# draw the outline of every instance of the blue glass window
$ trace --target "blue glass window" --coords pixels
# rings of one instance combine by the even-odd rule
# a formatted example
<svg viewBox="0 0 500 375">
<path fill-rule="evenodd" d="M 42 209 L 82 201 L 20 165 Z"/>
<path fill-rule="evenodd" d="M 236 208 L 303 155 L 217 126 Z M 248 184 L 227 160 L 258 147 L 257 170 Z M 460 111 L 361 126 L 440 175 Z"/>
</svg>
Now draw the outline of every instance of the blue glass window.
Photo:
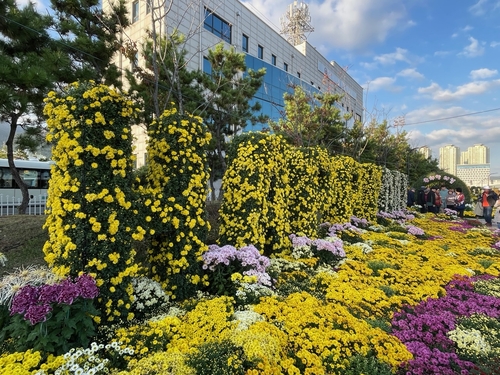
<svg viewBox="0 0 500 375">
<path fill-rule="evenodd" d="M 249 46 L 249 37 L 247 35 L 243 34 L 242 37 L 242 49 L 244 52 L 248 52 Z"/>
<path fill-rule="evenodd" d="M 231 43 L 231 25 L 227 22 L 205 7 L 205 13 L 204 28 L 228 43 Z"/>
<path fill-rule="evenodd" d="M 272 55 L 272 63 L 275 67 L 277 63 L 277 57 L 274 55 Z"/>
<path fill-rule="evenodd" d="M 258 58 L 263 59 L 264 55 L 264 47 L 260 45 L 258 45 Z"/>
<path fill-rule="evenodd" d="M 212 73 L 212 68 L 210 63 L 207 57 L 203 57 L 203 72 L 209 75 L 213 74 Z"/>
</svg>

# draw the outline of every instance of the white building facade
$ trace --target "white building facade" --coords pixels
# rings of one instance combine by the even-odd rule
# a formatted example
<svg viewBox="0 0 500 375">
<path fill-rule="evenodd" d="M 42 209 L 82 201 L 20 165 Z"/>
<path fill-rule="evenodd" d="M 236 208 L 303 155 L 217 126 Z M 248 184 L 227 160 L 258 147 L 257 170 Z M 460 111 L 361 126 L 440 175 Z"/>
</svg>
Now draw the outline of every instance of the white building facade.
<svg viewBox="0 0 500 375">
<path fill-rule="evenodd" d="M 343 100 L 338 106 L 342 112 L 352 114 L 351 124 L 354 120 L 363 121 L 363 89 L 347 72 L 334 61 L 329 61 L 306 41 L 294 46 L 258 16 L 238 0 L 198 1 L 183 0 L 168 2 L 153 0 L 126 0 L 132 23 L 123 36 L 125 43 L 136 43 L 139 52 L 134 62 L 121 54 L 116 57 L 115 62 L 122 70 L 131 69 L 134 64 L 144 65 L 141 59 L 141 46 L 145 41 L 153 27 L 153 17 L 157 20 L 154 24 L 155 29 L 165 34 L 177 30 L 186 37 L 185 43 L 182 47 L 187 53 L 188 69 L 193 70 L 209 71 L 207 56 L 208 50 L 223 41 L 228 47 L 233 46 L 237 52 L 245 53 L 247 68 L 255 70 L 266 67 L 266 73 L 263 84 L 253 99 L 260 102 L 262 108 L 261 112 L 276 122 L 281 116 L 284 105 L 283 96 L 285 92 L 292 92 L 292 85 L 299 85 L 310 92 L 327 92 L 343 94 Z M 144 127 L 136 126 L 133 130 L 138 168 L 146 163 L 146 136 Z M 243 131 L 262 130 L 262 124 L 254 126 L 247 126 Z M 109 10 L 108 2 L 104 2 L 104 11 Z"/>
<path fill-rule="evenodd" d="M 446 172 L 453 175 L 457 175 L 457 166 L 460 161 L 460 149 L 453 145 L 447 145 L 440 148 L 439 151 L 439 168 Z"/>
<path fill-rule="evenodd" d="M 462 164 L 457 166 L 457 172 L 456 176 L 463 181 L 466 185 L 470 187 L 475 186 L 481 186 L 490 185 L 490 164 Z"/>
</svg>

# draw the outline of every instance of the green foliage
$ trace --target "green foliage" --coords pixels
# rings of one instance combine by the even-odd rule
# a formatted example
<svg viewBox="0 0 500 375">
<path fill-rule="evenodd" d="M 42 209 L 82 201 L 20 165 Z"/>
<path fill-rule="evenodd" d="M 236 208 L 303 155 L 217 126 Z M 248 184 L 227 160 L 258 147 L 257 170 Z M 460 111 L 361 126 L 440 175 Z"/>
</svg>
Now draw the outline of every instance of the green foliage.
<svg viewBox="0 0 500 375">
<path fill-rule="evenodd" d="M 72 348 L 85 347 L 89 345 L 91 339 L 95 334 L 95 324 L 92 317 L 99 314 L 99 311 L 95 308 L 92 300 L 88 299 L 78 298 L 71 304 L 53 304 L 50 316 L 47 320 L 32 325 L 29 321 L 25 320 L 21 314 L 15 314 L 10 317 L 10 322 L 4 326 L 0 332 L 0 339 L 6 340 L 11 350 L 21 352 L 31 349 L 49 354 L 61 355 L 67 352 Z"/>
<path fill-rule="evenodd" d="M 367 265 L 372 270 L 373 274 L 373 276 L 380 276 L 380 271 L 387 268 L 395 269 L 399 269 L 395 266 L 391 264 L 381 260 L 375 260 L 373 261 L 369 261 Z"/>
<path fill-rule="evenodd" d="M 54 11 L 55 26 L 62 43 L 57 43 L 62 55 L 69 56 L 71 63 L 59 72 L 63 82 L 70 83 L 77 80 L 87 81 L 92 80 L 117 87 L 121 85 L 121 72 L 116 64 L 110 63 L 116 52 L 122 47 L 119 39 L 122 30 L 130 24 L 124 0 L 107 4 L 110 8 L 108 12 L 103 12 L 100 0 L 51 0 L 51 6 Z"/>
<path fill-rule="evenodd" d="M 248 360 L 242 348 L 232 343 L 228 340 L 224 340 L 219 342 L 209 342 L 198 347 L 198 351 L 190 356 L 185 363 L 195 370 L 196 375 L 211 375 L 215 374 L 222 375 L 244 375 L 247 369 L 251 368 L 251 364 Z"/>
<path fill-rule="evenodd" d="M 390 322 L 390 321 L 380 318 L 374 318 L 372 319 L 368 319 L 367 322 L 368 323 L 373 327 L 375 328 L 379 328 L 388 333 L 391 333 L 392 329 Z"/>
<path fill-rule="evenodd" d="M 373 355 L 369 356 L 356 355 L 351 357 L 348 365 L 342 372 L 343 375 L 389 375 L 393 374 L 391 367 L 387 364 L 379 360 Z"/>
<path fill-rule="evenodd" d="M 202 115 L 204 98 L 202 94 L 203 90 L 201 83 L 203 79 L 203 73 L 199 71 L 191 71 L 187 70 L 186 51 L 180 47 L 186 43 L 186 37 L 176 30 L 165 36 L 152 34 L 150 39 L 146 40 L 144 44 L 139 47 L 133 42 L 125 43 L 124 54 L 134 65 L 133 71 L 127 71 L 127 79 L 130 85 L 130 91 L 143 105 L 140 122 L 148 125 L 152 123 L 153 119 L 158 117 L 175 102 L 181 113 L 187 112 L 197 115 Z M 138 54 L 143 55 L 145 62 L 144 66 L 135 63 Z"/>
<path fill-rule="evenodd" d="M 285 107 L 284 110 L 285 114 L 284 119 L 280 119 L 276 122 L 270 120 L 270 127 L 275 133 L 283 135 L 291 144 L 301 147 L 305 147 L 322 146 L 329 150 L 332 154 L 341 152 L 342 148 L 342 142 L 347 121 L 352 116 L 351 114 L 341 115 L 341 111 L 335 104 L 341 101 L 342 96 L 338 94 L 324 93 L 309 94 L 300 86 L 293 86 L 294 93 L 285 93 L 284 98 Z"/>
</svg>

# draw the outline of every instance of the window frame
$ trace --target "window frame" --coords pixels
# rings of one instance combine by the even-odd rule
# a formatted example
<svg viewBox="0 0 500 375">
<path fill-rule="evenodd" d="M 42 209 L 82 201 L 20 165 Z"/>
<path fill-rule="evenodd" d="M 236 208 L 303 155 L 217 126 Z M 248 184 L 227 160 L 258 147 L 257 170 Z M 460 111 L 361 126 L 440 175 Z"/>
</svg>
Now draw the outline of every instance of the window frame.
<svg viewBox="0 0 500 375">
<path fill-rule="evenodd" d="M 248 53 L 249 51 L 249 38 L 246 34 L 242 34 L 242 49 L 243 51 Z"/>
<path fill-rule="evenodd" d="M 139 21 L 139 15 L 140 11 L 139 4 L 139 0 L 136 0 L 132 2 L 132 10 L 131 14 L 132 18 L 132 23 Z"/>
<path fill-rule="evenodd" d="M 258 56 L 257 57 L 262 60 L 264 59 L 264 48 L 263 46 L 259 44 L 258 46 L 258 50 L 257 52 Z"/>
<path fill-rule="evenodd" d="M 205 7 L 205 17 L 203 25 L 205 29 L 218 37 L 231 45 L 232 35 L 232 25 L 214 12 L 209 9 Z"/>
</svg>

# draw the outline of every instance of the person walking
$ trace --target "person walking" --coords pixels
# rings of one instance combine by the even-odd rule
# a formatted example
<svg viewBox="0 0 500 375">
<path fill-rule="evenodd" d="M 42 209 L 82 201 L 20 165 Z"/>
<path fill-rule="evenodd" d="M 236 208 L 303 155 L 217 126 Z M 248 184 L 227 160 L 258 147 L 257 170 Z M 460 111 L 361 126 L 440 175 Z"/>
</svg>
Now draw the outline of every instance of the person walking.
<svg viewBox="0 0 500 375">
<path fill-rule="evenodd" d="M 483 216 L 487 226 L 492 227 L 492 211 L 493 207 L 498 199 L 498 195 L 488 186 L 483 186 L 483 192 L 480 199 L 483 209 Z"/>
<path fill-rule="evenodd" d="M 435 192 L 435 188 L 433 187 L 432 189 L 428 188 L 425 191 L 426 197 L 426 201 L 427 211 L 429 212 L 436 213 L 436 209 L 435 211 L 436 205 L 436 197 L 437 193 Z"/>
</svg>

